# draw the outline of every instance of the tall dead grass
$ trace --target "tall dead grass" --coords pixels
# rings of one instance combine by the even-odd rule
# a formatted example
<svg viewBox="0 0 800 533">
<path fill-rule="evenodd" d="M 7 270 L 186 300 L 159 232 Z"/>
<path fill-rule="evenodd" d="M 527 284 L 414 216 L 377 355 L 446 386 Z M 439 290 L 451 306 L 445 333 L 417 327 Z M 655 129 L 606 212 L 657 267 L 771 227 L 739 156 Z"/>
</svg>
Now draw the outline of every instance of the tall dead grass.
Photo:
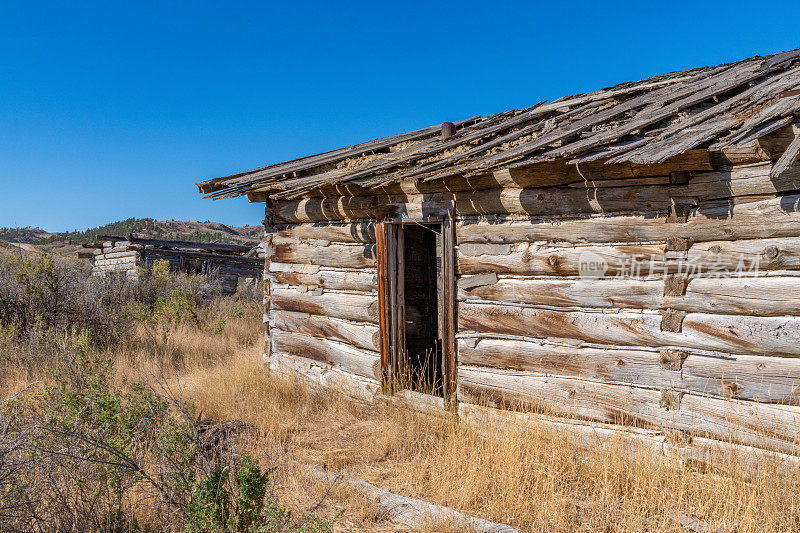
<svg viewBox="0 0 800 533">
<path fill-rule="evenodd" d="M 574 446 L 571 435 L 545 427 L 511 427 L 501 431 L 471 425 L 448 418 L 422 414 L 397 405 L 358 403 L 335 391 L 313 390 L 294 380 L 268 374 L 260 360 L 260 350 L 253 348 L 238 353 L 227 365 L 201 367 L 182 377 L 183 390 L 214 419 L 240 418 L 258 426 L 288 449 L 294 461 L 344 472 L 405 495 L 434 502 L 526 530 L 680 531 L 693 520 L 727 532 L 800 531 L 800 469 L 789 470 L 766 460 L 755 471 L 728 457 L 720 458 L 719 468 L 713 464 L 695 468 L 670 462 L 628 442 L 609 440 L 586 452 Z M 718 475 L 724 465 L 725 475 Z"/>
</svg>

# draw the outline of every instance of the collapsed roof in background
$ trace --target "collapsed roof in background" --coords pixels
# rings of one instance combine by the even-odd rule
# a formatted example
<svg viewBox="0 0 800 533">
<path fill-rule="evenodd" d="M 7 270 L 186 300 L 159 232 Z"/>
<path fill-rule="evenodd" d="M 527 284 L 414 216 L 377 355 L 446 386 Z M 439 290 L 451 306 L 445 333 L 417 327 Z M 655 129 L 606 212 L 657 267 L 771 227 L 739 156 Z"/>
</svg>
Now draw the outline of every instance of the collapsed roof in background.
<svg viewBox="0 0 800 533">
<path fill-rule="evenodd" d="M 115 245 L 122 242 L 127 248 L 140 250 L 148 248 L 186 253 L 201 253 L 250 257 L 257 256 L 258 245 L 251 246 L 235 244 L 191 241 L 169 240 L 155 239 L 140 237 L 131 234 L 127 236 L 107 235 L 97 235 L 95 243 L 83 244 L 82 248 L 95 250 L 104 248 L 104 242 L 109 241 Z M 79 257 L 92 257 L 94 252 L 78 252 Z"/>
<path fill-rule="evenodd" d="M 800 110 L 800 49 L 764 57 L 758 56 L 734 63 L 677 72 L 520 109 L 453 123 L 447 136 L 440 125 L 198 183 L 200 192 L 215 200 L 256 193 L 276 199 L 295 199 L 327 185 L 354 185 L 373 189 L 405 181 L 430 181 L 458 175 L 472 176 L 496 170 L 562 159 L 574 164 L 584 162 L 656 164 L 696 148 L 718 151 L 747 144 L 792 123 Z"/>
</svg>

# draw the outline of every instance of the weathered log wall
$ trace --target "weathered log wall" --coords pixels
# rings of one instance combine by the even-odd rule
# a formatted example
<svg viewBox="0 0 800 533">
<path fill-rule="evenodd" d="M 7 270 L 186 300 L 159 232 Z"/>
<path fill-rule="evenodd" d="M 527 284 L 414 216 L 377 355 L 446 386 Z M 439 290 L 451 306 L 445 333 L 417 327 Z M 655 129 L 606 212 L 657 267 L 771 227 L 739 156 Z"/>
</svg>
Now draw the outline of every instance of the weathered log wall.
<svg viewBox="0 0 800 533">
<path fill-rule="evenodd" d="M 293 361 L 295 371 L 298 361 L 305 361 L 306 366 L 317 367 L 317 373 L 332 370 L 339 376 L 351 376 L 359 383 L 379 384 L 380 376 L 376 250 L 374 223 L 334 223 L 330 224 L 299 224 L 283 226 L 272 237 L 272 252 L 269 258 L 268 277 L 271 285 L 269 327 L 272 359 Z"/>
<path fill-rule="evenodd" d="M 666 429 L 796 453 L 800 430 L 800 240 L 800 196 L 796 195 L 797 167 L 776 179 L 770 178 L 771 164 L 761 164 L 694 175 L 685 184 L 576 189 L 584 196 L 549 190 L 536 206 L 530 189 L 518 194 L 506 191 L 490 203 L 474 194 L 467 201 L 484 207 L 489 216 L 462 216 L 457 226 L 459 279 L 459 401 L 508 409 L 521 409 L 597 422 Z M 640 208 L 631 214 L 623 214 L 624 206 Z"/>
<path fill-rule="evenodd" d="M 454 210 L 456 222 L 458 289 L 458 398 L 461 403 L 532 411 L 591 422 L 633 425 L 797 453 L 800 424 L 800 198 L 800 166 L 770 178 L 770 162 L 724 169 L 632 176 L 604 175 L 598 166 L 583 180 L 552 181 L 555 186 L 379 196 L 310 198 L 276 203 L 274 213 L 280 223 L 271 257 L 273 353 L 374 381 L 379 381 L 374 218 L 378 216 L 430 217 Z"/>
</svg>

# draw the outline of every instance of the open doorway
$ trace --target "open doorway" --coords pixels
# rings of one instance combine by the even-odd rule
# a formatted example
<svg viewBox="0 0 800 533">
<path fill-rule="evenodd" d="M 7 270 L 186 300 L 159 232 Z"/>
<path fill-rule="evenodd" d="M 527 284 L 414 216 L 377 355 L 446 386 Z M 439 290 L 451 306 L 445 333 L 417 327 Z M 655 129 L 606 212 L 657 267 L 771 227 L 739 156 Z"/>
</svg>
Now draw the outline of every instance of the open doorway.
<svg viewBox="0 0 800 533">
<path fill-rule="evenodd" d="M 405 354 L 401 354 L 401 365 L 405 388 L 439 396 L 443 396 L 442 387 L 443 362 L 442 357 L 440 327 L 441 278 L 440 274 L 441 260 L 441 236 L 440 225 L 407 224 L 402 227 L 403 270 L 401 278 L 403 283 Z"/>
<path fill-rule="evenodd" d="M 454 253 L 452 225 L 449 219 L 433 221 L 425 220 L 380 222 L 377 227 L 378 275 L 381 358 L 385 389 L 390 393 L 408 390 L 444 397 L 446 404 L 454 399 L 455 387 Z"/>
</svg>

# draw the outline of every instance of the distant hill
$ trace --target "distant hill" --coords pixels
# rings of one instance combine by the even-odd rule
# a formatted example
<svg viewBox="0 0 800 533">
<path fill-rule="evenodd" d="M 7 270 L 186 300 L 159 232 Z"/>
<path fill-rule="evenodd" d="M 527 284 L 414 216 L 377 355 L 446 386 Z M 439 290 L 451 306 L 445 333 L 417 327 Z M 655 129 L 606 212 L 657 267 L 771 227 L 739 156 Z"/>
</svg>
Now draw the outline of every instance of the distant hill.
<svg viewBox="0 0 800 533">
<path fill-rule="evenodd" d="M 51 233 L 38 228 L 0 228 L 0 240 L 15 243 L 24 243 L 47 249 L 60 249 L 65 252 L 82 244 L 94 242 L 98 235 L 119 235 L 124 236 L 132 233 L 139 236 L 169 240 L 179 240 L 243 244 L 256 244 L 262 239 L 263 227 L 258 225 L 239 227 L 230 227 L 216 222 L 165 221 L 146 218 L 131 218 L 82 231 Z"/>
<path fill-rule="evenodd" d="M 26 243 L 32 243 L 53 235 L 39 228 L 24 227 L 26 228 L 0 228 L 0 240 L 4 240 L 9 242 Z"/>
</svg>

